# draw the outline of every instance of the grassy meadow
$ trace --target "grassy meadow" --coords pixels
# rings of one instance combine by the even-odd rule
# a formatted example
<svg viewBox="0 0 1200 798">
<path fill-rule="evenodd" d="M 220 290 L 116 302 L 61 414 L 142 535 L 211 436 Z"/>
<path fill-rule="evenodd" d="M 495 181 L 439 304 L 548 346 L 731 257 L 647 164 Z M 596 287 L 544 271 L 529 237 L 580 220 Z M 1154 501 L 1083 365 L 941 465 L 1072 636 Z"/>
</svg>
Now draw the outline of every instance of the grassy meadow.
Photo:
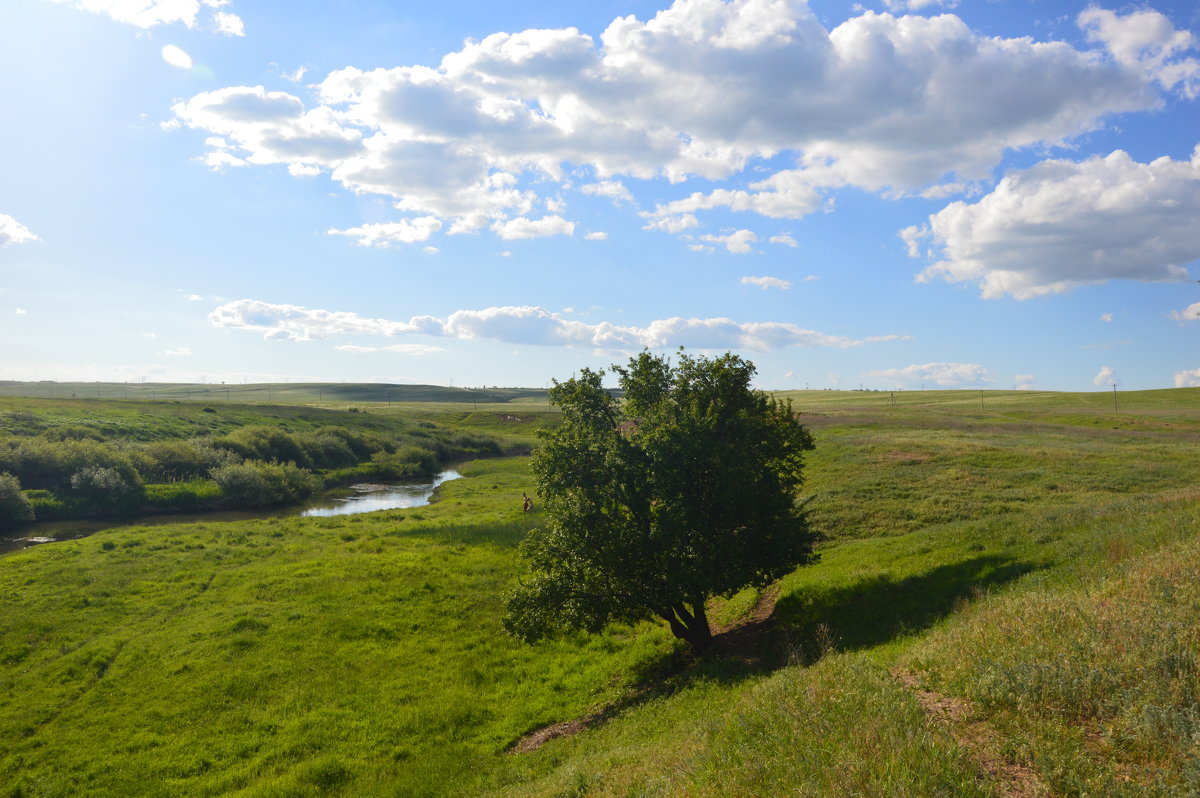
<svg viewBox="0 0 1200 798">
<path fill-rule="evenodd" d="M 787 395 L 815 433 L 806 486 L 815 525 L 827 534 L 820 561 L 781 580 L 771 623 L 735 628 L 712 653 L 696 661 L 658 626 L 621 627 L 525 646 L 501 633 L 502 595 L 521 573 L 517 542 L 538 517 L 520 513 L 520 493 L 532 489 L 523 456 L 476 460 L 427 507 L 354 516 L 125 527 L 0 558 L 0 796 L 154 795 L 841 796 L 1187 796 L 1200 789 L 1200 389 L 1177 389 L 1114 395 L 1022 392 L 798 392 Z M 480 408 L 448 403 L 359 405 L 367 419 L 423 421 L 521 446 L 554 415 L 516 396 L 511 404 Z M 0 425 L 22 412 L 98 424 L 118 410 L 125 425 L 184 424 L 143 419 L 152 403 L 0 398 Z M 763 598 L 751 590 L 713 605 L 713 622 L 735 627 Z M 583 730 L 519 753 L 511 750 L 529 731 L 584 717 Z M 270 412 L 305 414 L 313 408 L 282 406 Z"/>
</svg>

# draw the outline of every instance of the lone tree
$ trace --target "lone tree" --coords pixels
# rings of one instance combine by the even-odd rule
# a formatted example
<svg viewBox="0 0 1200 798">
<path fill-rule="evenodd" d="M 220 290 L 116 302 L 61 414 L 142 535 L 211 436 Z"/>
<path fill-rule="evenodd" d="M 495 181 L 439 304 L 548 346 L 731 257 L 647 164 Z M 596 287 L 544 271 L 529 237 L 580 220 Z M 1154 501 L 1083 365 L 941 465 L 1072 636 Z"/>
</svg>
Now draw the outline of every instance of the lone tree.
<svg viewBox="0 0 1200 798">
<path fill-rule="evenodd" d="M 675 635 L 701 650 L 713 640 L 704 605 L 710 596 L 728 596 L 747 586 L 764 587 L 800 565 L 812 562 L 816 535 L 810 530 L 797 491 L 802 482 L 803 452 L 814 447 L 809 432 L 795 418 L 790 407 L 750 388 L 754 365 L 730 353 L 710 360 L 680 353 L 677 365 L 646 351 L 615 370 L 624 399 L 620 402 L 601 386 L 604 371 L 582 370 L 579 376 L 553 386 L 550 401 L 563 409 L 561 425 L 540 434 L 545 443 L 534 452 L 531 466 L 544 509 L 545 526 L 531 531 L 522 547 L 534 573 L 508 597 L 507 630 L 529 642 L 570 627 L 596 633 L 610 621 L 633 622 L 657 616 L 666 621 Z"/>
</svg>

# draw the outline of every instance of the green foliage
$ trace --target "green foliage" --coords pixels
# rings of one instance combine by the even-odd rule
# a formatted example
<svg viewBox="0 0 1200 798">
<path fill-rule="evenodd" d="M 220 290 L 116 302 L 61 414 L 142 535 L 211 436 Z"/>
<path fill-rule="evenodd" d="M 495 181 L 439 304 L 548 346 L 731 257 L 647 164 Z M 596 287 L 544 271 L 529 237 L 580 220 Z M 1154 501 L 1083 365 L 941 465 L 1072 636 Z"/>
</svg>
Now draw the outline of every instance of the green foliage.
<svg viewBox="0 0 1200 798">
<path fill-rule="evenodd" d="M 0 529 L 34 519 L 34 511 L 27 497 L 22 493 L 19 480 L 11 474 L 0 472 Z"/>
<path fill-rule="evenodd" d="M 197 479 L 193 480 L 144 485 L 144 494 L 145 506 L 152 511 L 191 512 L 218 507 L 222 505 L 222 492 L 220 486 L 212 479 Z"/>
<path fill-rule="evenodd" d="M 115 508 L 135 506 L 142 493 L 142 483 L 136 473 L 124 472 L 113 467 L 97 465 L 84 467 L 71 476 L 70 484 L 71 492 L 85 502 L 103 508 Z"/>
<path fill-rule="evenodd" d="M 141 481 L 130 456 L 113 445 L 91 440 L 74 440 L 50 441 L 43 438 L 32 437 L 28 438 L 12 438 L 0 440 L 0 469 L 18 477 L 25 488 L 52 490 L 70 490 L 74 476 L 87 469 L 105 468 L 119 474 L 119 484 L 136 485 Z"/>
<path fill-rule="evenodd" d="M 226 504 L 237 507 L 251 507 L 293 503 L 310 495 L 322 487 L 322 481 L 310 472 L 289 463 L 283 464 L 254 461 L 221 466 L 212 470 L 210 476 L 220 488 Z"/>
<path fill-rule="evenodd" d="M 602 386 L 603 373 L 584 369 L 579 377 L 554 385 L 550 399 L 564 411 L 561 424 L 544 435 L 545 444 L 534 453 L 531 466 L 544 507 L 545 527 L 532 531 L 524 547 L 535 574 L 510 596 L 507 629 L 526 640 L 537 640 L 562 627 L 596 632 L 611 621 L 631 622 L 657 616 L 667 621 L 674 634 L 696 647 L 706 646 L 711 637 L 704 604 L 711 595 L 730 595 L 747 586 L 763 587 L 811 559 L 814 540 L 796 496 L 802 480 L 803 453 L 813 447 L 811 438 L 789 409 L 750 388 L 754 365 L 730 354 L 712 359 L 681 354 L 677 366 L 645 352 L 617 370 L 625 399 L 622 406 Z"/>
<path fill-rule="evenodd" d="M 236 462 L 236 456 L 226 450 L 216 448 L 197 441 L 165 440 L 145 444 L 139 451 L 144 455 L 146 462 L 140 471 L 144 479 L 153 482 L 170 482 L 195 479 L 207 475 L 210 470 L 219 466 Z"/>
</svg>

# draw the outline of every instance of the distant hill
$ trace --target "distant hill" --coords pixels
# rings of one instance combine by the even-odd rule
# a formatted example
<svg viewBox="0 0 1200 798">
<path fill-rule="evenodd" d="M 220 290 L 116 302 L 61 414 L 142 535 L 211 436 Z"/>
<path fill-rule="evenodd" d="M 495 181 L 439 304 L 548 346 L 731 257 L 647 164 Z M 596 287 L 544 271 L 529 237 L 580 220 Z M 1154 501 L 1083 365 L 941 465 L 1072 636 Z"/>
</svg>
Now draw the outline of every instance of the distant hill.
<svg viewBox="0 0 1200 798">
<path fill-rule="evenodd" d="M 411 385 L 368 383 L 274 383 L 236 384 L 75 382 L 34 382 L 0 381 L 0 397 L 25 397 L 71 399 L 112 399 L 265 402 L 294 404 L 364 402 L 382 403 L 399 402 L 439 402 L 504 404 L 515 400 L 546 399 L 547 390 L 526 388 L 464 388 L 429 385 Z"/>
</svg>

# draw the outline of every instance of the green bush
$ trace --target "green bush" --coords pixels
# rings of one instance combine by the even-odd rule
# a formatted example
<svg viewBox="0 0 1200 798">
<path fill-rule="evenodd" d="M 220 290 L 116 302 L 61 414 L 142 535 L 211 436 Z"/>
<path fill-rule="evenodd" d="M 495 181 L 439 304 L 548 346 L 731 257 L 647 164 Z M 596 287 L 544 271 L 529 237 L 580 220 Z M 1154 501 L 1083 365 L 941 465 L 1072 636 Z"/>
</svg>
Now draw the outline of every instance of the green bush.
<svg viewBox="0 0 1200 798">
<path fill-rule="evenodd" d="M 34 520 L 35 515 L 34 511 L 27 497 L 22 493 L 19 480 L 9 473 L 0 473 L 0 529 L 23 522 Z"/>
<path fill-rule="evenodd" d="M 437 457 L 434 452 L 424 448 L 412 446 L 405 446 L 390 453 L 378 452 L 372 458 L 372 462 L 380 468 L 383 476 L 398 479 L 426 476 L 432 476 L 438 472 L 440 468 Z"/>
<path fill-rule="evenodd" d="M 307 497 L 322 487 L 322 481 L 310 472 L 291 464 L 281 464 L 258 461 L 248 461 L 244 463 L 221 466 L 211 471 L 211 476 L 220 488 L 224 501 L 228 506 L 245 507 L 292 503 Z"/>
<path fill-rule="evenodd" d="M 245 427 L 213 441 L 212 445 L 216 448 L 230 450 L 244 460 L 255 460 L 278 463 L 291 463 L 303 468 L 311 467 L 311 460 L 296 437 L 279 428 L 257 425 Z"/>
<path fill-rule="evenodd" d="M 232 452 L 192 441 L 158 441 L 140 447 L 140 452 L 146 457 L 146 464 L 139 469 L 144 479 L 155 482 L 172 482 L 190 480 L 204 477 L 214 468 L 234 462 L 236 457 Z"/>
<path fill-rule="evenodd" d="M 125 484 L 140 484 L 140 478 L 132 460 L 128 453 L 111 444 L 88 440 L 49 441 L 43 438 L 10 438 L 0 442 L 0 470 L 16 476 L 24 487 L 58 491 L 70 488 L 73 476 L 87 468 L 107 468 L 116 471 Z"/>
<path fill-rule="evenodd" d="M 102 509 L 128 508 L 136 504 L 142 494 L 142 482 L 136 474 L 128 475 L 113 467 L 97 465 L 84 467 L 71 476 L 70 483 L 72 493 L 89 504 Z"/>
</svg>

